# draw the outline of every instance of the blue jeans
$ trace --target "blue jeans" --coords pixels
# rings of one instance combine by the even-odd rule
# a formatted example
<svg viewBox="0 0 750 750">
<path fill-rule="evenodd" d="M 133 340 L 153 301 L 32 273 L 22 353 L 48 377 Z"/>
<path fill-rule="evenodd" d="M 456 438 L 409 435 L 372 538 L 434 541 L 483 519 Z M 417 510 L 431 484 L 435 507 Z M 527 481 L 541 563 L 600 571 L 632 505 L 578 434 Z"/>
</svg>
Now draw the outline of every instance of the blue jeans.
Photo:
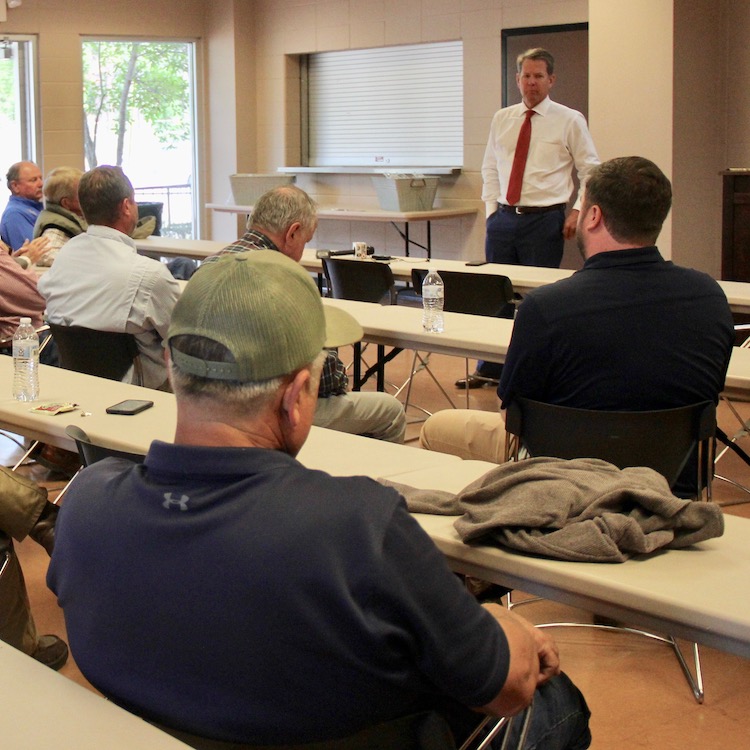
<svg viewBox="0 0 750 750">
<path fill-rule="evenodd" d="M 563 673 L 549 681 L 535 692 L 530 726 L 524 746 L 524 750 L 586 750 L 591 744 L 591 735 L 588 725 L 590 712 L 582 694 L 566 674 Z M 460 745 L 481 720 L 481 715 L 457 707 L 444 713 L 457 739 L 456 745 Z M 522 729 L 523 721 L 522 714 L 511 723 L 511 735 L 508 747 L 515 750 Z M 500 748 L 505 733 L 503 730 L 492 742 L 492 748 Z"/>
</svg>

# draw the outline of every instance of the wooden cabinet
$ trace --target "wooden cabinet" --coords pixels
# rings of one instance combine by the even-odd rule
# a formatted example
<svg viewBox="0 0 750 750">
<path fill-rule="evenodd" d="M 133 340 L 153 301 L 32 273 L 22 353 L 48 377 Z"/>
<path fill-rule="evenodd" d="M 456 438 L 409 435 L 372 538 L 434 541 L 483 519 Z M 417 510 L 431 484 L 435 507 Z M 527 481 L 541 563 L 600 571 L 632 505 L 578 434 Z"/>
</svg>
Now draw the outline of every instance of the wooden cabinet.
<svg viewBox="0 0 750 750">
<path fill-rule="evenodd" d="M 722 256 L 721 279 L 726 280 L 750 282 L 750 169 L 732 169 L 721 172 L 723 180 Z"/>
</svg>

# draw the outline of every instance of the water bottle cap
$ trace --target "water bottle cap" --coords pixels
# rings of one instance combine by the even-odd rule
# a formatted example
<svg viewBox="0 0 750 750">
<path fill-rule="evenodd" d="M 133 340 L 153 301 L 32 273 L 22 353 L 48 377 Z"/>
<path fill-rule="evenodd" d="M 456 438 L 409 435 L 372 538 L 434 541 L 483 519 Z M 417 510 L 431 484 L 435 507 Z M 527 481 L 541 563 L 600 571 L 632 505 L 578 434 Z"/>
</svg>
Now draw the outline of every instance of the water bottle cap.
<svg viewBox="0 0 750 750">
<path fill-rule="evenodd" d="M 19 321 L 21 325 L 22 324 L 30 324 L 31 322 L 31 318 L 29 317 L 20 317 Z"/>
</svg>

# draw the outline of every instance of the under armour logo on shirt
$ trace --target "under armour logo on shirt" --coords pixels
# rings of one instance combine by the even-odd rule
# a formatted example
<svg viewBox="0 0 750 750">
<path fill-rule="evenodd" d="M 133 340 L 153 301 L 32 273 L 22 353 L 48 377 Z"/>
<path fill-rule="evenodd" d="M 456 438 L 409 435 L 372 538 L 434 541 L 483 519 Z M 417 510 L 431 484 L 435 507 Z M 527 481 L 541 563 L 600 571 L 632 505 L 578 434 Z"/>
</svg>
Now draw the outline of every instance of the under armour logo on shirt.
<svg viewBox="0 0 750 750">
<path fill-rule="evenodd" d="M 162 506 L 167 509 L 172 509 L 175 505 L 182 511 L 187 511 L 188 509 L 189 496 L 185 495 L 181 495 L 179 498 L 175 498 L 171 492 L 169 493 L 164 493 L 165 500 Z"/>
</svg>

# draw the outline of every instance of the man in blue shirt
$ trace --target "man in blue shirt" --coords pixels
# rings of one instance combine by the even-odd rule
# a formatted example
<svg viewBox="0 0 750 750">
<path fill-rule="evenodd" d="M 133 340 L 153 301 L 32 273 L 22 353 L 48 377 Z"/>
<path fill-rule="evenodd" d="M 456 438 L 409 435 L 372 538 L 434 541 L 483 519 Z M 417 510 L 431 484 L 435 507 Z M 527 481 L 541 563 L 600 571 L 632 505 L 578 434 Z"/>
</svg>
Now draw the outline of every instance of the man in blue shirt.
<svg viewBox="0 0 750 750">
<path fill-rule="evenodd" d="M 0 220 L 0 237 L 14 252 L 20 249 L 26 241 L 31 241 L 36 220 L 43 208 L 43 180 L 41 171 L 35 163 L 27 161 L 22 161 L 12 165 L 6 174 L 7 184 L 12 195 Z"/>
<path fill-rule="evenodd" d="M 516 714 L 535 697 L 528 746 L 552 750 L 584 750 L 590 743 L 586 702 L 560 669 L 557 649 L 550 635 L 496 604 L 480 606 L 448 568 L 441 554 L 408 511 L 401 495 L 367 477 L 336 477 L 306 468 L 295 458 L 311 430 L 324 348 L 349 343 L 356 324 L 342 309 L 324 308 L 310 274 L 278 251 L 228 254 L 194 274 L 174 309 L 167 339 L 171 380 L 177 403 L 175 443 L 153 442 L 142 466 L 111 458 L 86 468 L 72 484 L 60 512 L 48 582 L 63 609 L 72 652 L 83 674 L 105 695 L 130 710 L 177 733 L 252 745 L 304 744 L 348 737 L 412 713 L 449 707 L 455 732 L 477 724 L 481 714 Z"/>
</svg>

